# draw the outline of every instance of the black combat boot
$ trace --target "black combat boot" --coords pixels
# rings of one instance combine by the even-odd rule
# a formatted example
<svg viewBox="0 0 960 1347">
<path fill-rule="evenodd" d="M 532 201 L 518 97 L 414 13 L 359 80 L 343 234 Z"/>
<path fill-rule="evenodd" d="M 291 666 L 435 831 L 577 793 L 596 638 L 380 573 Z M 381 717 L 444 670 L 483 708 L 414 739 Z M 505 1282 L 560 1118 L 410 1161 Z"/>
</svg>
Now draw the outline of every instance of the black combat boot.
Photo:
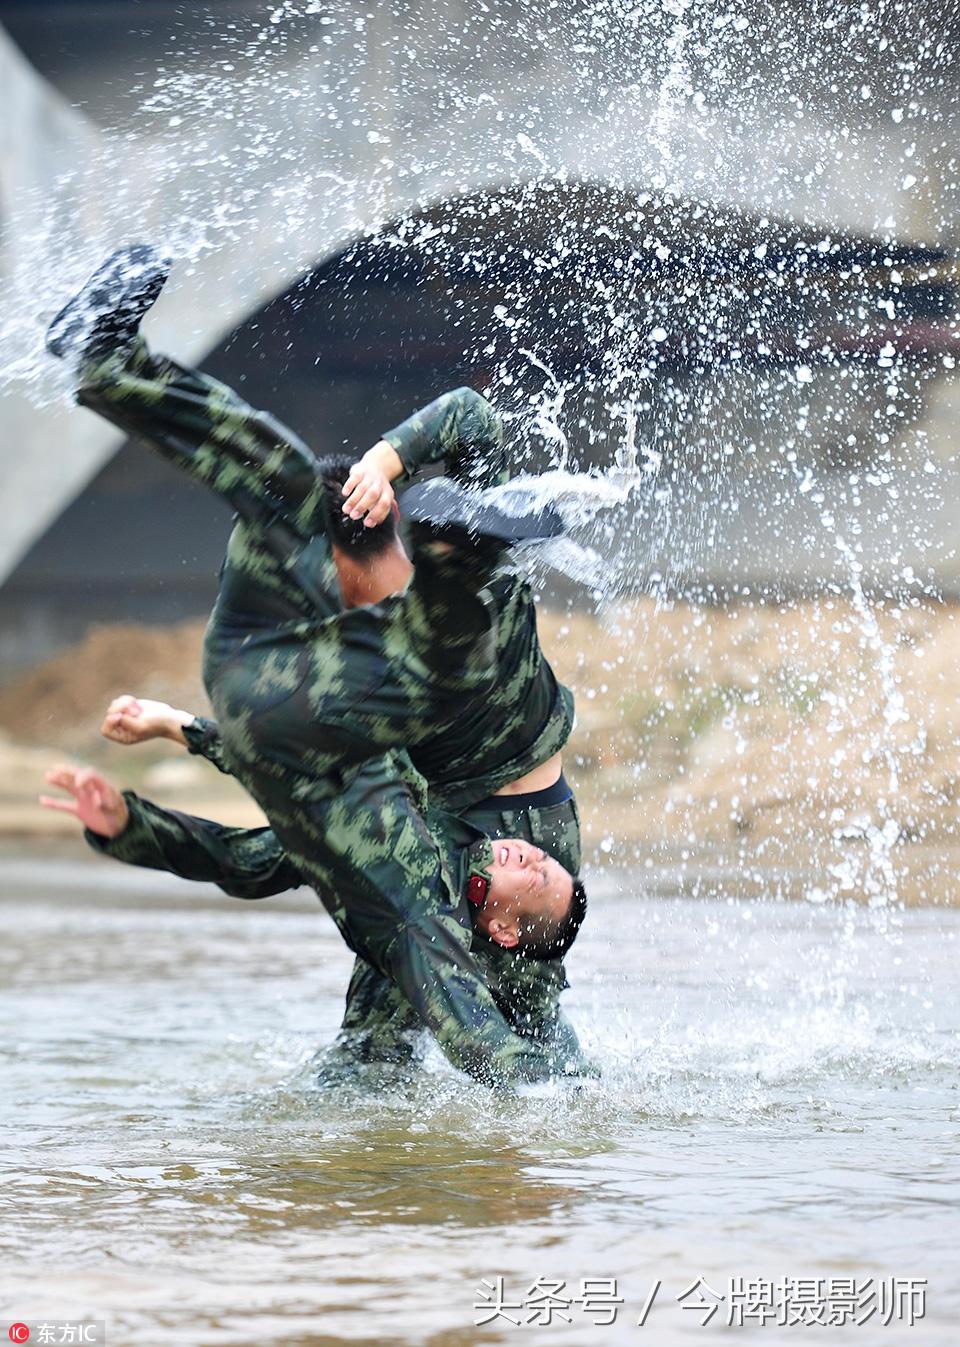
<svg viewBox="0 0 960 1347">
<path fill-rule="evenodd" d="M 97 359 L 129 344 L 135 335 L 141 319 L 157 299 L 169 274 L 172 261 L 157 248 L 148 244 L 135 244 L 117 250 L 97 269 L 86 283 L 63 307 L 49 325 L 46 335 L 46 349 L 57 358 L 68 358 L 79 363 Z"/>
</svg>

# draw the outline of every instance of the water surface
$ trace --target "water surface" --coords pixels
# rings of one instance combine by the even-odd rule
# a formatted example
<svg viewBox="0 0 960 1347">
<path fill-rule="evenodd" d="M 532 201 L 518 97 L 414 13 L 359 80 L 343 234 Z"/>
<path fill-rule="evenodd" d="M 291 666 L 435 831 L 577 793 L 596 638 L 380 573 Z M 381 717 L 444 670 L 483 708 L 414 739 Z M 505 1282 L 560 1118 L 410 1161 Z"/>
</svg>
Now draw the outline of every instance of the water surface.
<svg viewBox="0 0 960 1347">
<path fill-rule="evenodd" d="M 677 897 L 668 874 L 593 878 L 591 920 L 570 961 L 569 1011 L 605 1072 L 596 1092 L 497 1097 L 452 1072 L 435 1053 L 410 1077 L 384 1073 L 341 1089 L 315 1089 L 308 1061 L 337 1027 L 350 960 L 330 922 L 306 894 L 252 904 L 220 898 L 215 891 L 93 860 L 0 858 L 3 1224 L 0 1318 L 106 1320 L 113 1346 L 245 1344 L 506 1343 L 535 1333 L 573 1344 L 698 1342 L 726 1329 L 726 1301 L 707 1328 L 676 1299 L 700 1277 L 724 1295 L 731 1277 L 922 1277 L 930 1281 L 923 1323 L 753 1330 L 761 1342 L 956 1343 L 960 1087 L 960 1008 L 955 967 L 960 912 L 932 908 L 903 911 L 734 897 L 734 877 L 711 884 L 712 898 Z M 480 1281 L 500 1278 L 514 1318 L 537 1318 L 530 1288 L 576 1299 L 583 1278 L 617 1279 L 617 1321 L 577 1304 L 550 1325 L 518 1327 L 501 1317 L 479 1327 Z M 656 1281 L 662 1283 L 643 1328 L 636 1321 Z"/>
</svg>

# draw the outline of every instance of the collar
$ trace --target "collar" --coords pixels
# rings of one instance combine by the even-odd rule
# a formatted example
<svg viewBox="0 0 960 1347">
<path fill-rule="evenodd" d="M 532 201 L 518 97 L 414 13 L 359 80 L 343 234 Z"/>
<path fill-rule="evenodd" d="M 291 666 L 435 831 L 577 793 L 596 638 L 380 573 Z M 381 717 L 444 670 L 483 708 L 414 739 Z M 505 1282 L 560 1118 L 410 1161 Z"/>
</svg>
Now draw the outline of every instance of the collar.
<svg viewBox="0 0 960 1347">
<path fill-rule="evenodd" d="M 461 884 L 461 893 L 475 908 L 481 908 L 485 902 L 491 883 L 491 869 L 494 857 L 492 845 L 488 837 L 483 836 L 466 848 L 464 854 L 464 871 Z"/>
</svg>

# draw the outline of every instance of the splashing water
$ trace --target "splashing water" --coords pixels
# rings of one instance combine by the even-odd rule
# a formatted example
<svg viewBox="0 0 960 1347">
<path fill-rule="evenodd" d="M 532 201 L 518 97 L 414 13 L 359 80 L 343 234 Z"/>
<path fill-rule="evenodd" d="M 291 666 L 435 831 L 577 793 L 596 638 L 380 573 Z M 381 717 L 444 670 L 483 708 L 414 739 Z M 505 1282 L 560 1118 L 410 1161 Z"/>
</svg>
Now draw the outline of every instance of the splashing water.
<svg viewBox="0 0 960 1347">
<path fill-rule="evenodd" d="M 77 1248 L 111 1261 L 95 1288 L 129 1342 L 305 1337 L 324 1316 L 325 1332 L 419 1341 L 463 1333 L 473 1286 L 453 1302 L 419 1293 L 426 1259 L 451 1298 L 472 1276 L 514 1269 L 575 1278 L 597 1271 L 631 1279 L 634 1295 L 651 1257 L 674 1268 L 679 1247 L 702 1270 L 750 1274 L 784 1249 L 806 1275 L 812 1247 L 829 1274 L 855 1265 L 939 1277 L 939 1314 L 924 1341 L 953 1343 L 951 1272 L 960 1048 L 952 911 L 907 909 L 901 873 L 928 737 L 956 742 L 948 711 L 919 705 L 908 671 L 934 665 L 930 686 L 954 667 L 925 627 L 959 542 L 951 521 L 954 446 L 955 20 L 926 6 L 820 5 L 809 23 L 785 5 L 740 10 L 699 0 L 588 0 L 579 4 L 374 6 L 300 1 L 210 13 L 199 38 L 172 48 L 134 96 L 135 107 L 101 124 L 56 109 L 70 155 L 28 154 L 0 238 L 0 392 L 26 410 L 15 423 L 18 460 L 49 450 L 36 413 L 58 409 L 67 380 L 40 351 L 44 322 L 113 245 L 153 238 L 177 258 L 174 280 L 147 324 L 171 351 L 199 360 L 246 318 L 283 291 L 308 309 L 319 291 L 309 282 L 337 257 L 354 288 L 414 274 L 425 306 L 439 305 L 463 377 L 489 390 L 511 431 L 517 509 L 548 503 L 569 533 L 517 559 L 540 590 L 561 574 L 586 589 L 599 619 L 583 632 L 571 614 L 555 643 L 577 642 L 581 726 L 569 767 L 594 822 L 593 927 L 577 948 L 570 1009 L 605 1079 L 594 1096 L 491 1101 L 432 1057 L 413 1081 L 389 1075 L 336 1095 L 315 1091 L 307 1059 L 335 1031 L 343 949 L 312 913 L 255 914 L 265 935 L 232 934 L 237 918 L 202 906 L 124 908 L 134 880 L 98 870 L 80 918 L 69 873 L 12 871 L 6 891 L 34 897 L 18 911 L 10 1033 L 5 1036 L 11 1261 L 29 1292 L 42 1292 L 23 1251 L 52 1265 Z M 953 768 L 921 783 L 955 845 Z M 363 1259 L 376 1250 L 379 1282 L 365 1270 L 363 1324 L 350 1309 Z M 387 351 L 392 329 L 361 330 L 356 348 Z M 69 1249 L 60 1217 L 76 1205 L 81 1237 Z M 320 321 L 304 327 L 319 364 L 326 340 Z M 478 1267 L 476 1249 L 499 1249 L 506 1266 Z M 264 342 L 283 382 L 283 344 Z"/>
<path fill-rule="evenodd" d="M 690 72 L 686 57 L 686 45 L 691 33 L 690 25 L 685 20 L 691 5 L 691 0 L 666 0 L 664 11 L 675 17 L 666 46 L 668 69 L 658 91 L 655 109 L 650 122 L 650 136 L 660 156 L 662 168 L 653 183 L 658 189 L 676 193 L 678 189 L 672 180 L 674 157 L 674 138 L 684 97 L 689 92 Z"/>
<path fill-rule="evenodd" d="M 540 434 L 548 446 L 552 443 L 556 443 L 558 455 L 558 471 L 565 472 L 568 466 L 569 452 L 569 440 L 561 424 L 564 402 L 568 391 L 565 385 L 559 381 L 554 373 L 531 351 L 522 348 L 519 353 L 526 357 L 532 366 L 546 374 L 548 382 L 536 400 L 533 431 Z"/>
<path fill-rule="evenodd" d="M 38 407 L 63 400 L 67 383 L 38 349 L 44 320 L 110 245 L 137 234 L 161 238 L 179 260 L 174 281 L 149 323 L 180 355 L 199 356 L 254 307 L 338 252 L 361 278 L 376 277 L 376 259 L 423 268 L 424 287 L 448 293 L 457 336 L 506 416 L 519 468 L 546 472 L 537 489 L 561 509 L 570 535 L 524 560 L 539 585 L 550 565 L 589 588 L 599 606 L 641 592 L 713 602 L 838 583 L 849 596 L 882 685 L 884 704 L 875 752 L 887 766 L 887 788 L 863 826 L 871 856 L 858 882 L 874 900 L 896 898 L 898 730 L 904 723 L 889 643 L 875 618 L 871 589 L 900 582 L 912 540 L 914 589 L 936 595 L 935 579 L 918 562 L 943 484 L 931 437 L 954 355 L 916 346 L 919 322 L 949 309 L 950 256 L 901 254 L 889 238 L 914 226 L 930 243 L 949 233 L 949 200 L 932 169 L 952 146 L 957 107 L 949 77 L 952 34 L 934 43 L 922 24 L 885 27 L 884 15 L 827 6 L 821 26 L 793 26 L 786 42 L 776 13 L 741 13 L 683 0 L 635 5 L 527 6 L 508 20 L 484 6 L 433 14 L 429 28 L 391 4 L 362 15 L 351 4 L 288 3 L 208 20 L 199 39 L 170 49 L 127 113 L 105 126 L 68 118 L 73 161 L 18 191 L 6 228 L 0 301 L 0 388 Z M 895 542 L 869 523 L 894 508 L 895 487 L 913 510 Z M 924 434 L 923 469 L 912 463 Z"/>
<path fill-rule="evenodd" d="M 869 824 L 866 831 L 869 848 L 869 862 L 863 880 L 863 888 L 872 904 L 884 904 L 895 901 L 897 896 L 897 877 L 891 854 L 900 837 L 900 826 L 891 812 L 900 790 L 897 750 L 882 731 L 877 748 L 888 768 L 887 796 L 880 801 L 881 821 L 879 825 Z M 875 614 L 867 601 L 861 584 L 862 565 L 845 539 L 838 534 L 835 540 L 837 549 L 845 559 L 849 567 L 851 593 L 864 636 L 875 656 L 883 694 L 883 724 L 887 732 L 908 719 L 901 694 L 893 677 L 893 645 L 883 639 Z"/>
</svg>

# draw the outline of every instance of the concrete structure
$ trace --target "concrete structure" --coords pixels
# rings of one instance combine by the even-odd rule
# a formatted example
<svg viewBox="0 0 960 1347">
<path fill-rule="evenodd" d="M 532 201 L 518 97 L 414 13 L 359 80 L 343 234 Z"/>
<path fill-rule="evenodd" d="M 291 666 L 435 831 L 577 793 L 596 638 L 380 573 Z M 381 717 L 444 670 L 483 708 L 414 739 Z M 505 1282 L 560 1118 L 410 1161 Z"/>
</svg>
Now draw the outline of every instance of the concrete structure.
<svg viewBox="0 0 960 1347">
<path fill-rule="evenodd" d="M 91 118 L 70 109 L 0 31 L 0 281 L 0 378 L 4 488 L 0 577 L 8 574 L 117 450 L 117 436 L 67 405 L 62 384 L 38 349 L 43 317 L 110 245 L 133 236 L 163 237 L 181 257 L 176 280 L 150 320 L 153 338 L 189 359 L 202 359 L 250 315 L 291 287 L 355 244 L 363 265 L 374 240 L 396 254 L 404 248 L 468 270 L 471 247 L 482 235 L 488 247 L 483 302 L 495 310 L 498 244 L 508 308 L 538 291 L 535 268 L 519 283 L 505 275 L 527 245 L 545 263 L 582 248 L 588 261 L 601 256 L 605 229 L 621 241 L 631 201 L 652 252 L 659 238 L 698 236 L 697 209 L 714 234 L 738 230 L 744 258 L 777 234 L 764 220 L 793 218 L 813 241 L 846 230 L 952 245 L 958 235 L 957 190 L 950 158 L 958 114 L 949 72 L 956 36 L 947 18 L 928 14 L 923 39 L 903 16 L 801 33 L 789 4 L 724 16 L 689 3 L 648 11 L 623 5 L 534 7 L 519 0 L 481 8 L 465 0 L 372 6 L 287 0 L 276 5 L 236 4 L 156 71 L 113 70 L 117 88 L 140 82 L 135 96 L 98 109 L 90 78 Z M 808 528 L 810 490 L 785 503 L 781 468 L 748 500 L 742 489 L 757 476 L 748 462 L 741 476 L 721 464 L 709 499 L 663 507 L 652 485 L 638 519 L 643 572 L 675 570 L 676 581 L 779 577 L 803 585 L 847 573 L 832 545 L 791 548 L 785 510 Z M 888 470 L 844 500 L 864 549 L 866 570 L 880 583 L 893 582 L 906 564 L 921 574 L 930 558 L 926 534 L 957 531 L 932 559 L 936 576 L 952 585 L 960 576 L 960 533 L 952 522 L 960 485 L 950 464 L 957 401 L 952 380 L 911 385 L 910 431 L 897 446 L 916 518 L 902 521 L 904 548 L 888 549 Z M 725 416 L 746 396 L 729 443 L 770 440 L 769 397 L 731 378 L 715 396 L 712 428 L 689 433 L 691 462 L 715 452 Z M 663 421 L 682 379 L 654 380 L 640 398 L 640 436 L 665 438 L 679 454 L 691 417 Z M 810 425 L 830 418 L 832 382 L 821 378 L 818 395 L 781 374 L 777 403 L 793 401 L 800 442 L 810 444 Z M 566 431 L 599 442 L 593 462 L 609 452 L 615 391 Z M 578 205 L 577 182 L 616 189 L 608 225 Z M 600 310 L 589 264 L 567 277 L 568 300 Z M 932 462 L 943 518 L 910 484 Z M 745 509 L 754 521 L 748 562 L 737 530 Z M 490 195 L 519 190 L 520 207 L 502 212 Z M 471 210 L 429 213 L 436 202 L 472 199 Z M 532 355 L 552 370 L 556 353 L 541 345 Z M 670 203 L 686 198 L 704 205 L 674 215 Z M 695 280 L 703 294 L 715 283 L 709 266 Z M 543 377 L 540 409 L 551 410 L 551 384 Z M 850 417 L 867 406 L 859 397 L 842 409 Z M 643 356 L 632 369 L 667 370 Z M 647 300 L 649 286 L 615 297 Z M 376 379 L 376 358 L 367 353 L 366 378 Z M 548 191 L 523 194 L 534 178 Z M 610 363 L 597 377 L 616 384 Z"/>
</svg>

